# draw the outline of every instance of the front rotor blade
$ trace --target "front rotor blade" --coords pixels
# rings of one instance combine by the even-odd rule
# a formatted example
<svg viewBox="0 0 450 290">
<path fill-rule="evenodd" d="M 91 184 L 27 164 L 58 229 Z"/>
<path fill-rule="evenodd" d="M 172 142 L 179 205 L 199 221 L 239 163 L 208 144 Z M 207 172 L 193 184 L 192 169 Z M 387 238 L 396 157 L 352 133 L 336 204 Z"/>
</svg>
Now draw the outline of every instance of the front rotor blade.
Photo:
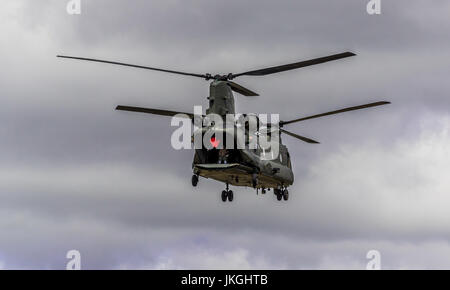
<svg viewBox="0 0 450 290">
<path fill-rule="evenodd" d="M 184 114 L 188 116 L 188 117 L 192 119 L 194 118 L 194 114 L 190 113 L 180 112 L 176 111 L 164 110 L 148 108 L 137 107 L 129 106 L 124 106 L 120 105 L 116 107 L 116 110 L 128 111 L 152 114 L 166 116 L 174 116 L 178 114 Z"/>
<path fill-rule="evenodd" d="M 298 62 L 284 65 L 255 70 L 237 74 L 233 74 L 232 77 L 233 78 L 244 75 L 255 76 L 261 76 L 286 71 L 304 67 L 314 65 L 320 64 L 326 62 L 348 57 L 355 56 L 356 54 L 349 52 L 345 52 L 343 53 L 337 54 L 319 58 L 303 61 Z"/>
<path fill-rule="evenodd" d="M 288 131 L 280 128 L 280 130 L 281 132 L 286 134 L 290 136 L 298 139 L 308 143 L 315 144 L 320 144 L 319 142 L 308 138 Z"/>
<path fill-rule="evenodd" d="M 234 82 L 230 81 L 227 82 L 233 91 L 234 91 L 245 96 L 258 96 L 260 95 Z"/>
<path fill-rule="evenodd" d="M 358 106 L 350 107 L 338 110 L 320 114 L 310 116 L 292 120 L 288 121 L 280 121 L 280 126 L 286 125 L 291 123 L 298 122 L 310 119 L 317 118 L 330 115 L 337 114 L 345 112 L 373 107 L 383 105 L 390 104 L 390 102 L 384 101 L 379 101 L 381 102 L 377 102 Z"/>
<path fill-rule="evenodd" d="M 183 75 L 193 76 L 208 79 L 211 77 L 205 74 L 200 74 L 190 73 L 178 71 L 163 69 L 145 66 L 131 64 L 112 61 L 96 59 L 91 58 L 77 57 L 71 56 L 57 55 L 57 57 L 62 58 L 80 60 L 95 62 L 111 64 L 125 66 L 143 69 L 145 69 L 164 72 Z"/>
</svg>

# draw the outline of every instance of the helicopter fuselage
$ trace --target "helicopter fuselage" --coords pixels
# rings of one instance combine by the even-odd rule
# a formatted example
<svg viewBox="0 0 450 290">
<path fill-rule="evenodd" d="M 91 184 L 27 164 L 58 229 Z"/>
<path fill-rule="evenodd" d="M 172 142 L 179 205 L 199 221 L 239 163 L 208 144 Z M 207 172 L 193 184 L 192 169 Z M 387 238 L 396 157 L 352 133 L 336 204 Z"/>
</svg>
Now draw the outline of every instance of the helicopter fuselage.
<svg viewBox="0 0 450 290">
<path fill-rule="evenodd" d="M 279 151 L 274 156 L 273 152 L 268 153 L 259 146 L 253 149 L 246 148 L 240 149 L 235 148 L 229 149 L 212 147 L 208 148 L 196 149 L 193 162 L 193 170 L 196 175 L 216 180 L 230 185 L 239 186 L 245 186 L 257 188 L 283 188 L 293 184 L 294 178 L 289 153 L 285 145 L 281 144 L 281 139 L 279 139 Z M 226 123 L 226 114 L 235 114 L 235 106 L 233 93 L 227 81 L 216 80 L 210 83 L 209 107 L 206 111 L 207 114 L 218 114 Z M 248 138 L 249 132 L 243 127 L 239 127 L 234 124 L 230 127 L 235 131 L 231 132 L 228 125 L 227 129 L 215 128 L 202 128 L 202 137 L 206 132 L 211 136 L 223 136 L 222 143 L 226 143 L 227 138 L 233 138 L 235 145 L 236 141 L 237 135 L 232 133 L 239 131 Z"/>
</svg>

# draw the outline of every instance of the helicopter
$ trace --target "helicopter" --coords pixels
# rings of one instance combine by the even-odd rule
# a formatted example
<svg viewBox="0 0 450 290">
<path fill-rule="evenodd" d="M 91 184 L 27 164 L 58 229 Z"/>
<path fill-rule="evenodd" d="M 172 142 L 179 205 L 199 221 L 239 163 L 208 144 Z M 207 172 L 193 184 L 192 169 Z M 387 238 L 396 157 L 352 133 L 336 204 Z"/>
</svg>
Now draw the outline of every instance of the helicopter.
<svg viewBox="0 0 450 290">
<path fill-rule="evenodd" d="M 198 128 L 194 135 L 198 134 L 202 137 L 208 134 L 211 146 L 196 147 L 192 165 L 193 174 L 191 180 L 192 186 L 197 187 L 200 177 L 211 179 L 224 183 L 226 188 L 221 193 L 221 200 L 232 202 L 234 198 L 234 193 L 228 186 L 252 187 L 263 194 L 272 189 L 278 201 L 289 199 L 288 187 L 294 183 L 294 176 L 290 155 L 288 149 L 281 139 L 281 133 L 310 144 L 319 144 L 319 142 L 284 129 L 285 126 L 295 123 L 316 118 L 389 104 L 388 100 L 371 103 L 350 107 L 285 121 L 281 120 L 277 123 L 268 123 L 257 127 L 256 134 L 263 134 L 268 138 L 278 139 L 278 154 L 268 158 L 265 151 L 258 146 L 251 148 L 246 146 L 239 148 L 225 149 L 217 145 L 226 143 L 227 138 L 236 144 L 236 134 L 230 134 L 229 127 L 219 127 L 212 125 Z M 233 81 L 236 77 L 245 76 L 264 76 L 355 56 L 351 51 L 327 56 L 276 66 L 269 67 L 238 73 L 219 74 L 213 75 L 209 73 L 202 74 L 165 69 L 100 59 L 61 55 L 56 56 L 60 58 L 70 59 L 110 64 L 169 73 L 200 78 L 210 82 L 209 89 L 207 116 L 201 114 L 200 119 L 206 119 L 208 115 L 213 114 L 218 116 L 227 121 L 226 116 L 235 114 L 235 104 L 233 92 L 249 97 L 259 96 L 259 94 Z M 196 121 L 198 116 L 191 113 L 159 109 L 119 105 L 116 110 L 151 114 L 172 117 L 181 115 L 192 120 L 192 122 Z M 231 126 L 231 131 L 238 132 L 246 136 L 247 140 L 252 138 L 250 130 L 249 119 L 245 118 L 243 122 L 233 122 Z"/>
</svg>

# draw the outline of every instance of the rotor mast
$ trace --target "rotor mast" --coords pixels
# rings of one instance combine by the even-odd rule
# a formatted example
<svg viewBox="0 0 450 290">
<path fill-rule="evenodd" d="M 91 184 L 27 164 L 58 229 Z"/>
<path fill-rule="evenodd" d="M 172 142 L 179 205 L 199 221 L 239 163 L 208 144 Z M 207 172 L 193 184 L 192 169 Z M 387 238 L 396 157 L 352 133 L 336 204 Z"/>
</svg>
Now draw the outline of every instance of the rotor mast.
<svg viewBox="0 0 450 290">
<path fill-rule="evenodd" d="M 213 113 L 221 116 L 225 116 L 227 114 L 235 114 L 235 103 L 233 94 L 231 88 L 226 80 L 215 80 L 210 83 L 208 101 L 208 109 L 206 110 L 206 114 L 210 114 Z"/>
</svg>

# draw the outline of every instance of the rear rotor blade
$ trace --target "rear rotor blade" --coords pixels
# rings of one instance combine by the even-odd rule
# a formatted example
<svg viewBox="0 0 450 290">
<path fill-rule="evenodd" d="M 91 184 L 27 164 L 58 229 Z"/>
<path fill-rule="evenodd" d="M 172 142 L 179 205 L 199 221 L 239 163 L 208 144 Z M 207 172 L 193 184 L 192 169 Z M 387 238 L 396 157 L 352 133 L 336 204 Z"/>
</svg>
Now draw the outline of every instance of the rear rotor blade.
<svg viewBox="0 0 450 290">
<path fill-rule="evenodd" d="M 154 109 L 150 108 L 146 108 L 129 106 L 124 106 L 120 105 L 116 107 L 116 110 L 128 111 L 135 112 L 145 113 L 158 115 L 167 116 L 174 116 L 178 114 L 184 114 L 188 116 L 188 117 L 192 119 L 194 118 L 194 114 L 190 113 L 181 112 L 166 110 Z"/>
<path fill-rule="evenodd" d="M 355 56 L 356 54 L 349 52 L 345 52 L 343 53 L 337 54 L 319 58 L 303 61 L 298 62 L 289 64 L 266 68 L 262 69 L 249 71 L 242 73 L 236 74 L 232 74 L 232 78 L 244 75 L 253 76 L 261 76 L 286 71 L 304 67 L 314 65 L 320 64 L 326 62 L 348 57 Z"/>
<path fill-rule="evenodd" d="M 234 91 L 245 96 L 258 96 L 260 95 L 256 93 L 234 82 L 230 81 L 227 82 L 233 91 Z"/>
<path fill-rule="evenodd" d="M 371 103 L 363 105 L 351 107 L 346 108 L 338 110 L 320 114 L 310 116 L 292 120 L 288 121 L 280 121 L 280 126 L 281 126 L 310 119 L 317 118 L 330 115 L 337 114 L 350 111 L 368 108 L 383 105 L 390 104 L 390 102 L 385 101 L 381 101 L 379 102 Z"/>
<path fill-rule="evenodd" d="M 78 57 L 71 56 L 57 55 L 57 57 L 62 58 L 80 60 L 95 62 L 111 64 L 125 66 L 143 69 L 145 69 L 164 72 L 182 75 L 186 75 L 191 76 L 198 77 L 206 79 L 209 79 L 211 76 L 207 74 L 200 74 L 190 73 L 172 70 L 157 68 L 145 66 L 131 64 L 119 62 L 104 60 L 90 58 Z"/>
<path fill-rule="evenodd" d="M 280 130 L 281 132 L 286 134 L 290 136 L 298 139 L 311 144 L 320 144 L 319 142 L 308 138 L 288 131 L 280 128 Z"/>
</svg>

